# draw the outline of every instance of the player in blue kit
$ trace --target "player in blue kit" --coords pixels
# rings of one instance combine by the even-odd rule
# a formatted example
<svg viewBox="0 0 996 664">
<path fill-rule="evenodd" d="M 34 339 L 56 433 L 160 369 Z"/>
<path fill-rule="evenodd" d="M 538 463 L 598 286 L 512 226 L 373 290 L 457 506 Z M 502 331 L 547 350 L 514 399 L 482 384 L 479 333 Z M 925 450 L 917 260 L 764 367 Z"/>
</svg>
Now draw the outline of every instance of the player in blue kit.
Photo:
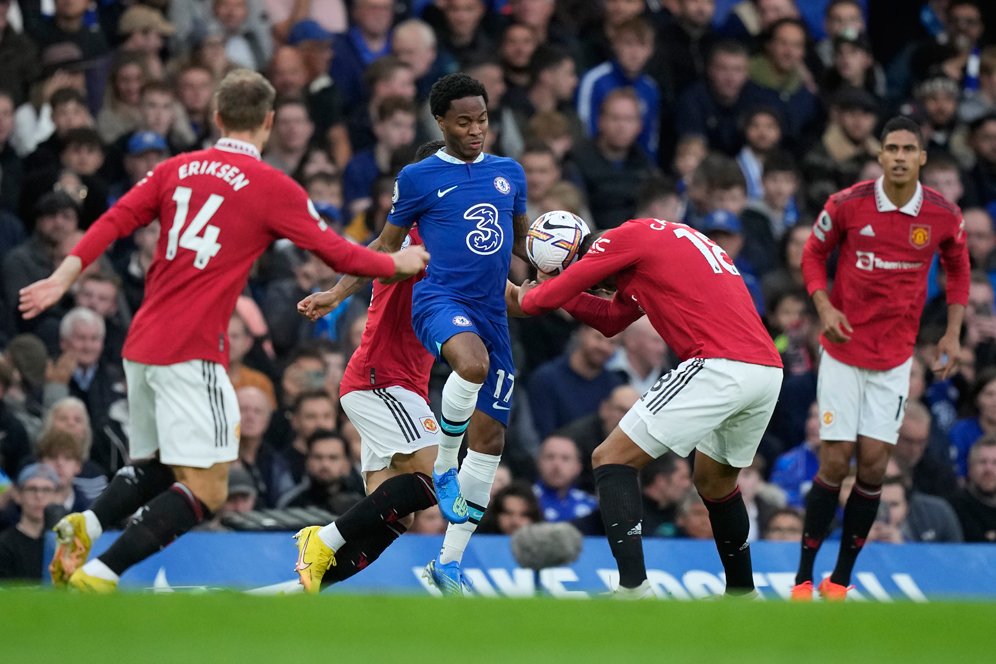
<svg viewBox="0 0 996 664">
<path fill-rule="evenodd" d="M 463 553 L 489 502 L 490 490 L 501 457 L 515 380 L 504 293 L 512 254 L 525 258 L 525 237 L 528 226 L 525 175 L 515 160 L 484 154 L 483 147 L 488 128 L 487 93 L 481 83 L 460 72 L 439 79 L 430 91 L 430 108 L 442 132 L 446 146 L 434 155 L 404 168 L 398 175 L 387 225 L 370 247 L 388 252 L 401 245 L 410 227 L 416 223 L 425 246 L 432 258 L 424 279 L 413 288 L 412 327 L 425 347 L 453 367 L 443 389 L 440 423 L 441 435 L 432 477 L 441 511 L 450 523 L 440 554 L 426 568 L 427 578 L 446 594 L 461 594 L 465 583 L 460 567 Z M 469 450 L 458 475 L 458 454 L 462 440 L 469 427 Z M 357 290 L 362 280 L 346 277 L 340 290 L 346 296 Z"/>
</svg>

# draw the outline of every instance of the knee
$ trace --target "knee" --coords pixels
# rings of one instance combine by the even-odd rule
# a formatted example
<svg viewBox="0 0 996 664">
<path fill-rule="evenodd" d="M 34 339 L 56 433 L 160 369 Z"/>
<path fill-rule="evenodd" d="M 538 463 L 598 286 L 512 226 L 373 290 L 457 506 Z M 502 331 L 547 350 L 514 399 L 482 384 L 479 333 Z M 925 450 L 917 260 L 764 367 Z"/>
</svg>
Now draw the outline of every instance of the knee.
<svg viewBox="0 0 996 664">
<path fill-rule="evenodd" d="M 859 460 L 856 477 L 857 481 L 865 485 L 877 486 L 883 483 L 887 465 L 888 457 L 882 459 L 868 460 Z"/>
<path fill-rule="evenodd" d="M 469 357 L 461 358 L 457 365 L 453 368 L 461 378 L 469 382 L 479 384 L 483 384 L 487 377 L 489 369 L 489 360 L 487 354 L 480 355 L 474 354 Z"/>
<path fill-rule="evenodd" d="M 488 455 L 499 456 L 503 453 L 504 445 L 504 438 L 505 428 L 495 422 L 495 427 L 487 431 L 481 436 L 468 435 L 468 447 L 474 451 L 479 453 Z"/>
<path fill-rule="evenodd" d="M 195 497 L 202 502 L 207 509 L 212 513 L 216 513 L 223 508 L 228 496 L 227 483 L 223 483 L 218 486 L 212 486 L 208 488 L 193 492 Z"/>
<path fill-rule="evenodd" d="M 824 480 L 834 485 L 838 485 L 846 478 L 850 471 L 850 458 L 841 457 L 840 455 L 829 455 L 823 458 L 818 474 Z"/>
<path fill-rule="evenodd" d="M 613 454 L 612 449 L 602 442 L 592 453 L 592 467 L 597 468 L 606 465 L 618 464 L 622 463 L 617 456 Z"/>
</svg>

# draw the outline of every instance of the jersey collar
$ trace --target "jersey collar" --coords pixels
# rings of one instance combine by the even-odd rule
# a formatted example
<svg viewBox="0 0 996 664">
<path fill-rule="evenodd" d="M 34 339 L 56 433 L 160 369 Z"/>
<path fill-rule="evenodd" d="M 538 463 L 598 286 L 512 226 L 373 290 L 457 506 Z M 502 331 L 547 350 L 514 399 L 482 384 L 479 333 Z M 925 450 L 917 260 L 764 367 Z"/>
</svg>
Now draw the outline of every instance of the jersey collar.
<svg viewBox="0 0 996 664">
<path fill-rule="evenodd" d="M 899 211 L 909 216 L 916 217 L 921 209 L 923 201 L 923 189 L 921 184 L 917 182 L 916 190 L 913 197 L 901 208 L 897 208 L 897 206 L 889 200 L 884 191 L 884 176 L 880 176 L 875 183 L 875 197 L 877 210 L 881 213 L 888 212 Z"/>
<path fill-rule="evenodd" d="M 221 138 L 216 143 L 214 147 L 219 150 L 247 155 L 259 160 L 261 159 L 260 151 L 252 144 L 244 141 L 230 138 Z"/>
<path fill-rule="evenodd" d="M 462 165 L 468 162 L 466 162 L 451 155 L 445 152 L 445 148 L 441 148 L 437 151 L 436 156 L 444 161 L 453 164 Z M 484 160 L 485 154 L 483 150 L 476 159 L 472 163 L 478 163 Z"/>
</svg>

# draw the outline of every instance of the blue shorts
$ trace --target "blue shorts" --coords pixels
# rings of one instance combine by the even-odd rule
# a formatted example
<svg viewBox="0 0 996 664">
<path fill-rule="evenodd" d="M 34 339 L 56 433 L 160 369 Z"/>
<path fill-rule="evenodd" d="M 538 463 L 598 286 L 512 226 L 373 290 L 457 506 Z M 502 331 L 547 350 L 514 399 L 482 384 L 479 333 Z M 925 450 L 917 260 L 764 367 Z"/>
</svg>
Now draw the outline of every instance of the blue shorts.
<svg viewBox="0 0 996 664">
<path fill-rule="evenodd" d="M 486 316 L 472 307 L 446 295 L 423 296 L 414 298 L 412 316 L 413 329 L 423 345 L 438 358 L 443 359 L 441 349 L 444 343 L 457 334 L 470 331 L 480 337 L 489 353 L 489 368 L 487 376 L 478 398 L 477 408 L 507 427 L 515 378 L 515 366 L 513 362 L 507 319 L 504 315 Z"/>
</svg>

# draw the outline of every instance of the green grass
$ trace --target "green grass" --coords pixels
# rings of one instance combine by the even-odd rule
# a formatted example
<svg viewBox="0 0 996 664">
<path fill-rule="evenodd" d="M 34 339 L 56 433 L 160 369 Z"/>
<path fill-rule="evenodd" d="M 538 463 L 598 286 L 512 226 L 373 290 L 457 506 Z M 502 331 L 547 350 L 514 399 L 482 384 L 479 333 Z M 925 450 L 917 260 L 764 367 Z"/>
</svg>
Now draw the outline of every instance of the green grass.
<svg viewBox="0 0 996 664">
<path fill-rule="evenodd" d="M 617 664 L 639 661 L 694 662 L 778 662 L 963 663 L 996 661 L 996 604 L 972 603 L 795 605 L 782 602 L 646 602 L 485 599 L 446 599 L 400 596 L 303 596 L 263 597 L 229 593 L 156 595 L 124 594 L 102 597 L 15 590 L 0 593 L 0 662 L 130 663 L 135 662 L 298 662 L 302 664 L 405 662 L 595 662 Z"/>
</svg>

